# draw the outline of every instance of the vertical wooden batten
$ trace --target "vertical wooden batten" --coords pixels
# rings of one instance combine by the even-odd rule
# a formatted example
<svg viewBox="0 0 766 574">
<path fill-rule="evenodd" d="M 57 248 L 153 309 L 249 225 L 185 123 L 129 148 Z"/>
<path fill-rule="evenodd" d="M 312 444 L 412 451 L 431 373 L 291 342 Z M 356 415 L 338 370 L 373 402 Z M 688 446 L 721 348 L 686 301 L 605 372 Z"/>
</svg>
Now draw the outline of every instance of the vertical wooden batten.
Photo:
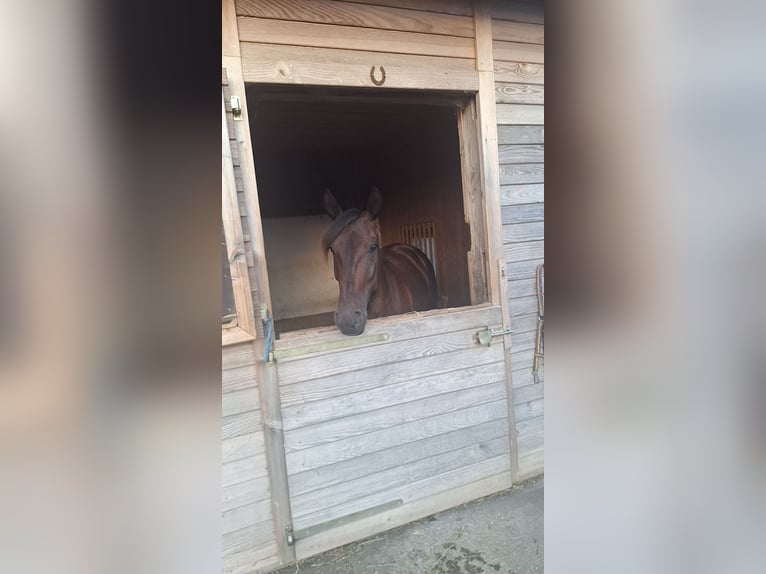
<svg viewBox="0 0 766 574">
<path fill-rule="evenodd" d="M 239 146 L 245 204 L 245 210 L 255 271 L 258 302 L 271 317 L 271 302 L 259 202 L 244 78 L 243 74 L 236 14 L 235 0 L 222 0 L 222 65 L 226 69 L 231 94 L 239 98 L 242 111 L 242 120 L 235 122 L 235 137 Z M 271 506 L 277 547 L 280 563 L 285 564 L 295 561 L 295 547 L 287 544 L 286 529 L 292 522 L 289 498 L 280 397 L 277 376 L 273 366 L 263 361 L 266 338 L 259 336 L 253 344 L 256 378 L 261 403 L 271 496 Z M 260 320 L 256 320 L 260 335 L 262 331 Z"/>
<path fill-rule="evenodd" d="M 490 302 L 501 306 L 504 328 L 512 327 L 511 318 L 507 294 L 507 283 L 503 248 L 498 146 L 495 91 L 492 25 L 492 19 L 488 0 L 474 0 L 474 12 L 476 55 L 476 63 L 479 79 L 479 90 L 477 96 L 478 125 L 480 142 L 481 171 L 485 198 L 488 264 L 488 283 Z M 519 468 L 512 383 L 512 367 L 510 363 L 511 335 L 506 335 L 504 339 L 510 451 L 512 481 L 517 482 Z"/>
</svg>

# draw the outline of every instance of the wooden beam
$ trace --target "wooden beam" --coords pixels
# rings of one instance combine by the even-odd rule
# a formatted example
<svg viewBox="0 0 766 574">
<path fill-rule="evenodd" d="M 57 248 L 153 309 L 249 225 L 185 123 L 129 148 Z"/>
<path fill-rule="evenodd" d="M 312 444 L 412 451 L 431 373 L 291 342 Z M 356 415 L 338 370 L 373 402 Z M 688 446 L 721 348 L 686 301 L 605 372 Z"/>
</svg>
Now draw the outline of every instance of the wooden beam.
<svg viewBox="0 0 766 574">
<path fill-rule="evenodd" d="M 492 303 L 501 306 L 504 327 L 512 327 L 511 318 L 507 294 L 507 283 L 502 238 L 502 219 L 500 199 L 500 188 L 497 126 L 495 104 L 495 83 L 492 47 L 492 22 L 488 0 L 474 0 L 474 17 L 476 28 L 477 66 L 482 66 L 486 69 L 479 69 L 479 90 L 477 96 L 478 129 L 481 152 L 481 161 L 484 195 L 487 238 L 489 296 Z M 514 410 L 512 391 L 512 376 L 510 356 L 512 338 L 507 334 L 504 339 L 511 467 L 511 476 L 514 481 L 518 473 L 518 459 Z"/>
<path fill-rule="evenodd" d="M 239 41 L 237 27 L 235 0 L 222 0 L 222 56 L 229 56 L 240 57 Z"/>
<path fill-rule="evenodd" d="M 533 84 L 544 84 L 544 65 L 532 63 L 513 61 L 507 61 L 494 60 L 495 80 L 501 82 L 511 82 Z"/>
<path fill-rule="evenodd" d="M 306 47 L 278 46 L 265 44 L 243 43 L 242 48 L 242 66 L 246 82 L 262 83 L 362 87 L 377 88 L 370 76 L 371 67 L 375 66 L 376 79 L 381 77 L 380 66 L 386 69 L 386 81 L 379 89 L 394 88 L 432 89 L 475 91 L 478 87 L 478 80 L 473 60 L 466 59 L 408 55 Z"/>
<path fill-rule="evenodd" d="M 369 51 L 374 52 L 397 53 L 464 58 L 475 58 L 474 42 L 472 38 L 356 27 L 350 26 L 330 25 L 244 17 L 239 17 L 238 21 L 241 41 L 271 44 Z"/>
<path fill-rule="evenodd" d="M 469 16 L 461 16 L 430 11 L 413 10 L 386 6 L 362 5 L 354 1 L 322 0 L 238 0 L 237 5 L 237 15 L 300 22 L 311 22 L 321 24 L 353 26 L 381 30 L 393 30 L 464 37 L 473 37 L 474 33 L 473 19 Z"/>
<path fill-rule="evenodd" d="M 235 326 L 222 329 L 222 344 L 227 345 L 254 339 L 256 332 L 245 250 L 245 245 L 238 205 L 225 105 L 222 100 L 222 222 L 227 251 L 226 255 L 229 264 L 237 321 Z"/>
<path fill-rule="evenodd" d="M 292 522 L 289 498 L 278 383 L 274 367 L 265 363 L 262 359 L 265 348 L 265 337 L 259 337 L 254 344 L 256 378 L 260 395 L 260 404 L 271 491 L 271 506 L 276 546 L 281 564 L 295 562 L 295 548 L 287 543 L 284 528 Z M 230 94 L 239 97 L 242 110 L 242 121 L 234 122 L 234 136 L 240 151 L 239 158 L 245 203 L 245 209 L 259 303 L 270 314 L 271 300 L 261 220 L 246 94 L 241 57 L 237 55 L 222 55 L 222 63 L 227 72 Z M 239 36 L 235 39 L 239 45 Z"/>
</svg>

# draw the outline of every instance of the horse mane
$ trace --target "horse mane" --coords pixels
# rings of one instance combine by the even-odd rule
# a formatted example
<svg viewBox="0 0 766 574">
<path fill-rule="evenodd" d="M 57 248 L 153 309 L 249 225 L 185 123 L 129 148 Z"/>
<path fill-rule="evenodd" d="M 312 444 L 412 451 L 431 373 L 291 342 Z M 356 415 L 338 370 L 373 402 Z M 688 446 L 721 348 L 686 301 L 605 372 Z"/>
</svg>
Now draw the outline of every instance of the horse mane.
<svg viewBox="0 0 766 574">
<path fill-rule="evenodd" d="M 325 254 L 328 252 L 332 243 L 343 231 L 345 229 L 359 218 L 363 212 L 358 209 L 349 209 L 344 211 L 335 219 L 330 227 L 325 234 L 322 241 L 322 247 Z"/>
</svg>

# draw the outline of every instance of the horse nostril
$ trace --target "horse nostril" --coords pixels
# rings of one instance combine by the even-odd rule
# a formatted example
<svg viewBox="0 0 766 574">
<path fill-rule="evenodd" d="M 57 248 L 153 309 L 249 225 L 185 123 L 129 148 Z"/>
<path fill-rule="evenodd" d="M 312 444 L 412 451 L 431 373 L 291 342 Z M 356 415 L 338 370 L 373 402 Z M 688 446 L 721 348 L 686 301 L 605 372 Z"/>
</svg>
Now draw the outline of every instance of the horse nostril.
<svg viewBox="0 0 766 574">
<path fill-rule="evenodd" d="M 357 318 L 362 316 L 362 311 L 360 310 L 355 310 L 354 313 Z"/>
</svg>

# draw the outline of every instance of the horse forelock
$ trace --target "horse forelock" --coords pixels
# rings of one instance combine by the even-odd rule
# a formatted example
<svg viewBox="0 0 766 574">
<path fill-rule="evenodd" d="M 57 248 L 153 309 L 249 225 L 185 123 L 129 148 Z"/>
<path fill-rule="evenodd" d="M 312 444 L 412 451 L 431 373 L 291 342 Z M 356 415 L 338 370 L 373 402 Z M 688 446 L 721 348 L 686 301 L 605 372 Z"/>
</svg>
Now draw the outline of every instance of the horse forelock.
<svg viewBox="0 0 766 574">
<path fill-rule="evenodd" d="M 322 244 L 323 251 L 327 253 L 331 245 L 340 234 L 349 226 L 357 220 L 358 220 L 362 213 L 359 209 L 349 209 L 342 212 L 334 221 L 323 237 Z"/>
</svg>

